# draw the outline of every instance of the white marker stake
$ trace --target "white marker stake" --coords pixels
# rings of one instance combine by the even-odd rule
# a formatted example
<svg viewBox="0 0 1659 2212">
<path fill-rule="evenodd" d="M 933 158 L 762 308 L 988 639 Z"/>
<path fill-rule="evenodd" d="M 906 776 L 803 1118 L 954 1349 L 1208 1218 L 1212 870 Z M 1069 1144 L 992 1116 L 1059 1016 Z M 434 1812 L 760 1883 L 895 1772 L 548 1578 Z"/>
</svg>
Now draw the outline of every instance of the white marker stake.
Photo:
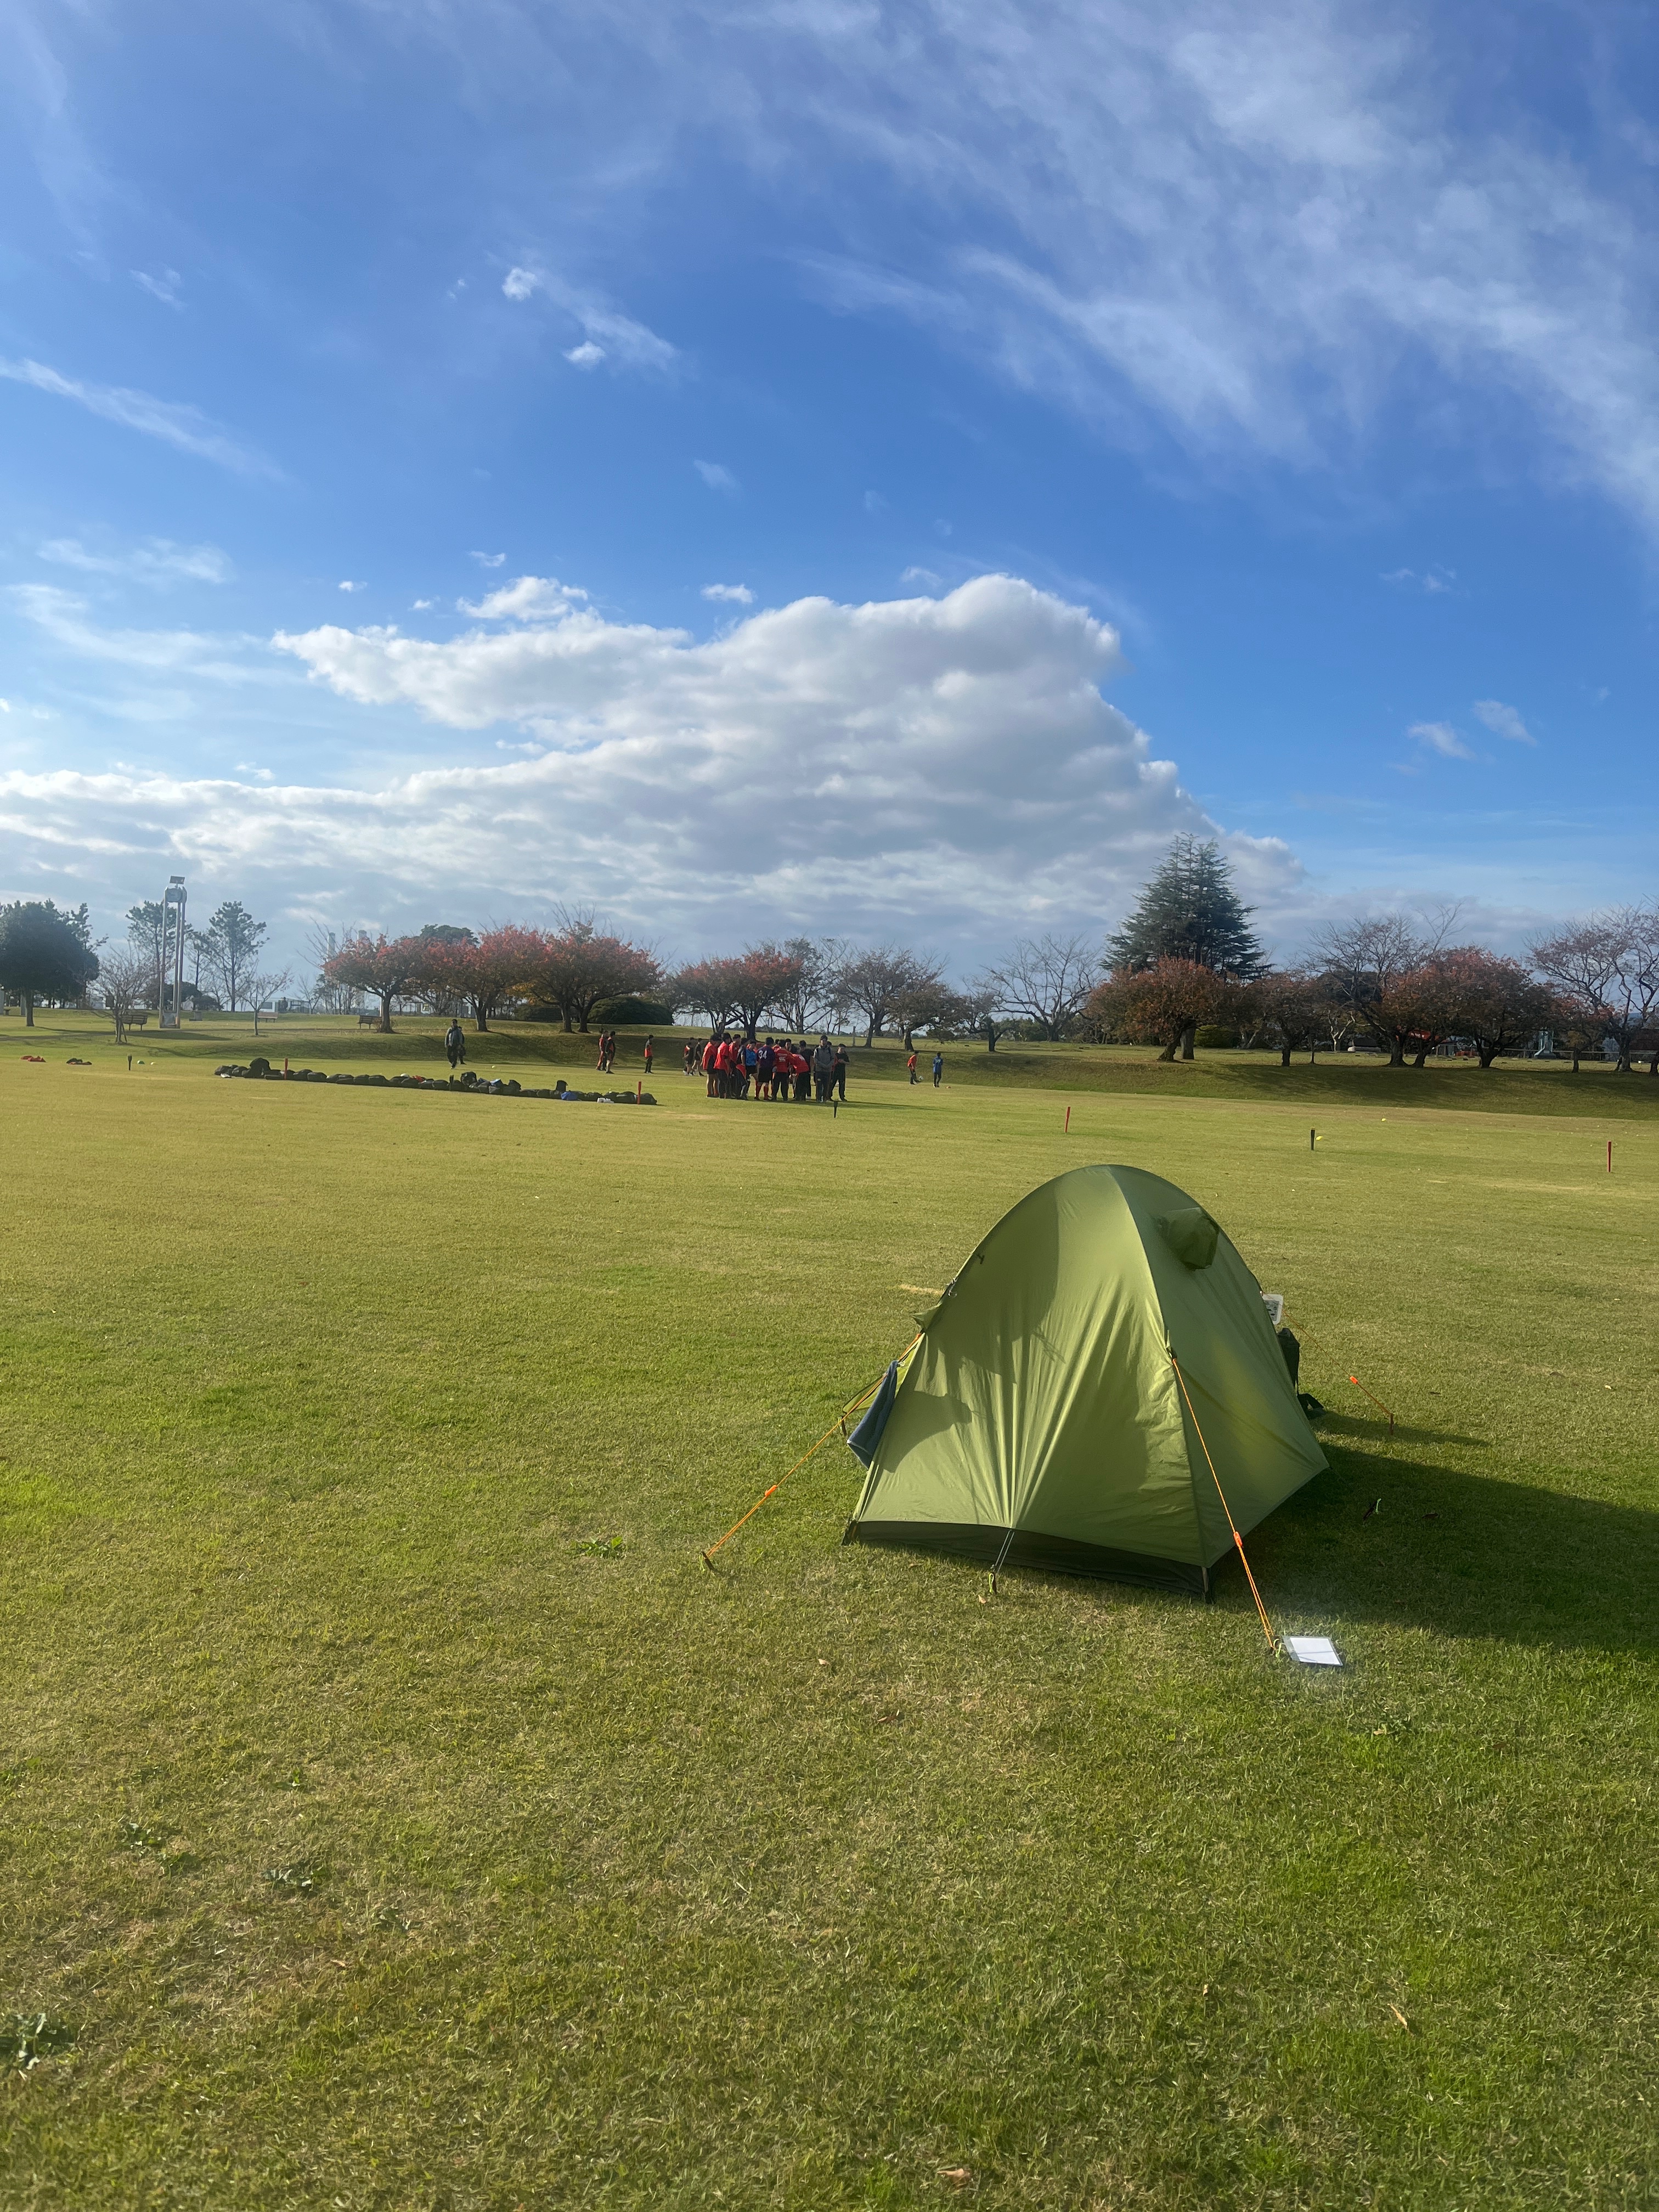
<svg viewBox="0 0 1659 2212">
<path fill-rule="evenodd" d="M 1308 1666 L 1340 1667 L 1343 1663 L 1331 1640 L 1326 1638 L 1306 1636 L 1286 1636 L 1282 1640 L 1284 1650 L 1288 1656 Z"/>
</svg>

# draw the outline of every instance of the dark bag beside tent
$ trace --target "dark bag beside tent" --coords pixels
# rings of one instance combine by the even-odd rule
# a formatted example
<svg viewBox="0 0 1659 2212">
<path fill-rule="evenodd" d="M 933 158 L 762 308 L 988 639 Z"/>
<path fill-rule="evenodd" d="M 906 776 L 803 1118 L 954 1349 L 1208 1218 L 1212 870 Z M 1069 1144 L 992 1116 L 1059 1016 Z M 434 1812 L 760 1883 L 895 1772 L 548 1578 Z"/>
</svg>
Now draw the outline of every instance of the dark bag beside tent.
<svg viewBox="0 0 1659 2212">
<path fill-rule="evenodd" d="M 1226 1509 L 1242 1534 L 1327 1464 L 1302 1410 L 1256 1279 L 1210 1215 L 1172 1184 L 1133 1167 L 1079 1168 L 1032 1191 L 996 1224 L 936 1305 L 920 1316 L 921 1341 L 891 1372 L 852 1440 L 868 1473 L 846 1540 L 941 1551 L 969 1557 L 1206 1592 L 1210 1571 L 1233 1547 Z"/>
</svg>

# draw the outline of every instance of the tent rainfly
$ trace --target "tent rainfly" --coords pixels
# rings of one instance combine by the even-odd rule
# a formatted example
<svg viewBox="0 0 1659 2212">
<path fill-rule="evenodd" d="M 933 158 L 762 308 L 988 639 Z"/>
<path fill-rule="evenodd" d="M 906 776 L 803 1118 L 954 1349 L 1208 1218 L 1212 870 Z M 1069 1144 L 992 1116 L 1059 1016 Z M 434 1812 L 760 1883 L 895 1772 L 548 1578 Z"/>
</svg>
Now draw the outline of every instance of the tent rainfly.
<svg viewBox="0 0 1659 2212">
<path fill-rule="evenodd" d="M 1304 1416 L 1257 1280 L 1210 1215 L 1168 1181 L 1129 1166 L 1075 1169 L 1033 1190 L 994 1227 L 936 1304 L 917 1317 L 921 1338 L 893 1366 L 848 1442 L 868 1474 L 845 1540 L 945 1552 L 990 1565 L 1022 1565 L 1208 1594 L 1211 1570 L 1234 1547 L 1231 1526 L 1244 1533 L 1328 1464 Z"/>
</svg>

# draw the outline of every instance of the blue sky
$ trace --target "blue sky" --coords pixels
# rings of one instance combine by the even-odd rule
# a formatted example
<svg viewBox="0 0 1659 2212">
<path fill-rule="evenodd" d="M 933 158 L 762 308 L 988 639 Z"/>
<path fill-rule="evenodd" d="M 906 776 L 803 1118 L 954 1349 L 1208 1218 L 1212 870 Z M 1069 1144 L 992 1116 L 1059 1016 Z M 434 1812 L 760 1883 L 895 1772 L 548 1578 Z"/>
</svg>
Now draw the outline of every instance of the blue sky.
<svg viewBox="0 0 1659 2212">
<path fill-rule="evenodd" d="M 1542 919 L 1653 893 L 1650 688 L 1659 461 L 1653 33 L 1638 10 L 1280 5 L 550 7 L 325 0 L 235 9 L 12 3 L 0 149 L 0 429 L 9 466 L 0 556 L 0 891 L 90 901 L 103 927 L 180 869 L 196 902 L 242 896 L 295 955 L 309 927 L 526 918 L 583 902 L 684 955 L 795 927 L 926 942 L 967 964 L 1024 931 L 1108 925 L 1175 830 L 1218 834 L 1283 953 L 1322 917 L 1369 904 L 1466 901 L 1464 934 L 1512 945 Z"/>
</svg>

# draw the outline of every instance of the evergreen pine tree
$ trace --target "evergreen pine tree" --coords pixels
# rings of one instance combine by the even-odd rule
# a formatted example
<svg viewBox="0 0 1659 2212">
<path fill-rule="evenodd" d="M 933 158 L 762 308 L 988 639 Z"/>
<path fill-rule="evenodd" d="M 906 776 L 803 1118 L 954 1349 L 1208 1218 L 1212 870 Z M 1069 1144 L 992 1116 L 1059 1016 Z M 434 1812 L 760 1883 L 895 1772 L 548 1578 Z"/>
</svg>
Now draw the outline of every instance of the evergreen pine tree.
<svg viewBox="0 0 1659 2212">
<path fill-rule="evenodd" d="M 1166 857 L 1119 932 L 1107 940 L 1108 957 L 1115 969 L 1139 972 L 1167 957 L 1190 961 L 1229 977 L 1245 980 L 1263 973 L 1267 964 L 1261 943 L 1248 925 L 1251 909 L 1243 905 L 1232 886 L 1231 865 L 1219 855 L 1215 842 L 1184 835 L 1176 837 Z"/>
</svg>

